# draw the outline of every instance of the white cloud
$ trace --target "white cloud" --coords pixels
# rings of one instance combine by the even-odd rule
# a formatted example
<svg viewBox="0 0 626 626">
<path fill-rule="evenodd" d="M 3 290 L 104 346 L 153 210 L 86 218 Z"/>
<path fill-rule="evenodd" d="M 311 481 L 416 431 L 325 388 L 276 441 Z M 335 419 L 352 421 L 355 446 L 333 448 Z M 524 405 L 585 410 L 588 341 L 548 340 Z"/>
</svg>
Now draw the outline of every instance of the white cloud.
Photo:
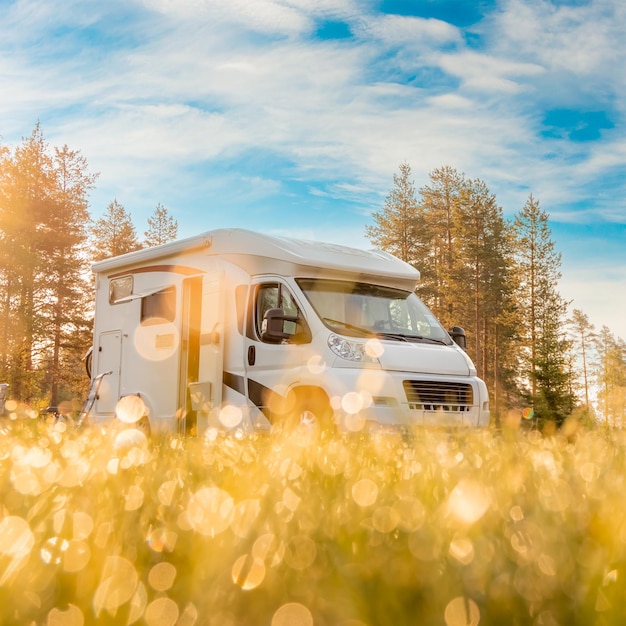
<svg viewBox="0 0 626 626">
<path fill-rule="evenodd" d="M 442 55 L 439 59 L 440 66 L 448 73 L 459 78 L 466 87 L 479 90 L 500 91 L 511 93 L 517 93 L 527 89 L 524 85 L 517 82 L 516 77 L 532 77 L 545 72 L 544 68 L 534 63 L 526 63 L 503 57 L 502 58 L 469 50 L 465 50 L 452 54 Z"/>
<path fill-rule="evenodd" d="M 239 25 L 256 32 L 272 34 L 293 34 L 305 31 L 310 28 L 310 18 L 303 12 L 285 3 L 268 0 L 256 0 L 252 2 L 245 0 L 230 0 L 226 3 L 222 0 L 197 0 L 193 2 L 183 2 L 176 0 L 144 0 L 145 6 L 161 13 L 172 19 L 185 20 L 207 20 L 214 23 L 222 23 Z"/>
<path fill-rule="evenodd" d="M 460 44 L 462 39 L 458 29 L 452 25 L 443 21 L 435 19 L 426 19 L 414 17 L 407 17 L 396 15 L 383 15 L 375 17 L 370 16 L 359 23 L 357 32 L 365 38 L 373 38 L 381 40 L 393 48 L 408 45 L 412 47 L 425 48 L 432 45 L 439 46 L 452 43 Z"/>
<path fill-rule="evenodd" d="M 591 102 L 611 101 L 616 94 L 625 95 L 626 77 L 620 70 L 626 63 L 626 50 L 622 44 L 623 34 L 626 28 L 626 5 L 620 0 L 596 0 L 578 5 L 562 5 L 542 0 L 509 0 L 490 23 L 489 43 L 493 53 L 511 58 L 515 57 L 539 64 L 547 70 L 542 80 L 535 82 L 538 89 L 537 97 L 556 105 L 575 107 Z"/>
<path fill-rule="evenodd" d="M 185 21 L 206 20 L 214 25 L 235 25 L 248 31 L 271 35 L 294 36 L 310 32 L 314 28 L 316 19 L 323 20 L 327 19 L 352 20 L 358 17 L 359 9 L 352 0 L 228 0 L 195 0 L 195 2 L 185 2 L 177 0 L 143 0 L 143 4 L 148 8 L 166 15 L 170 18 Z"/>
</svg>

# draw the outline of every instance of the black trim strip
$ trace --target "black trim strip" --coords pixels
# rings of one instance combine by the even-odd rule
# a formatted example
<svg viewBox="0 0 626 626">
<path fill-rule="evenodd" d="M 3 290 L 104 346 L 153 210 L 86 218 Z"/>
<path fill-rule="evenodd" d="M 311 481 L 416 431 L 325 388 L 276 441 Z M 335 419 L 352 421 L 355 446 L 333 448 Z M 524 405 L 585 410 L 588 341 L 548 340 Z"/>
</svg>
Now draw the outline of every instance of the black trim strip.
<svg viewBox="0 0 626 626">
<path fill-rule="evenodd" d="M 270 407 L 274 398 L 278 399 L 281 396 L 273 390 L 252 379 L 248 378 L 247 398 L 261 411 L 270 422 L 273 422 Z M 245 380 L 243 376 L 224 371 L 223 376 L 223 383 L 224 385 L 245 396 Z"/>
<path fill-rule="evenodd" d="M 245 380 L 243 376 L 236 375 L 229 372 L 223 371 L 223 383 L 224 385 L 245 396 Z"/>
</svg>

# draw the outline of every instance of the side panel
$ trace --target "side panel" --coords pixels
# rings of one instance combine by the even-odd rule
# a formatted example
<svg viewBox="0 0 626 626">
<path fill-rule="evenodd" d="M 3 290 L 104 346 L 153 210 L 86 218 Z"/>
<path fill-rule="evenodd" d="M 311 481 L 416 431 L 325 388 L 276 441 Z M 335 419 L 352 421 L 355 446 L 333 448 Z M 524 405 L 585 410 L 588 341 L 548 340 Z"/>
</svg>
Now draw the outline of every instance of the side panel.
<svg viewBox="0 0 626 626">
<path fill-rule="evenodd" d="M 180 336 L 180 358 L 178 372 L 178 400 L 179 430 L 181 434 L 193 433 L 196 428 L 197 415 L 190 396 L 191 386 L 198 381 L 199 364 L 200 326 L 202 299 L 202 276 L 185 279 L 182 283 L 182 298 Z"/>
<path fill-rule="evenodd" d="M 122 333 L 119 329 L 101 333 L 98 339 L 98 343 L 96 349 L 98 351 L 97 358 L 98 369 L 94 374 L 100 374 L 111 371 L 111 374 L 104 376 L 101 383 L 96 401 L 96 413 L 104 415 L 113 415 L 119 397 L 120 389 Z"/>
</svg>

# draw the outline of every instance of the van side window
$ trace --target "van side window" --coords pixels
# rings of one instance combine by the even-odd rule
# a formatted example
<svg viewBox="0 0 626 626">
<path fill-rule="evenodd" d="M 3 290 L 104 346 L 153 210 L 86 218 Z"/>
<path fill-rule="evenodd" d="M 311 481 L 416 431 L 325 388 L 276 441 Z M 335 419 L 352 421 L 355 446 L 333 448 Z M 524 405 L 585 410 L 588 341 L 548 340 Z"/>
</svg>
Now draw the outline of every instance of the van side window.
<svg viewBox="0 0 626 626">
<path fill-rule="evenodd" d="M 168 322 L 173 322 L 175 318 L 176 292 L 174 287 L 172 286 L 141 298 L 141 316 L 140 320 L 142 325 L 158 324 Z"/>
<path fill-rule="evenodd" d="M 132 294 L 133 286 L 133 275 L 129 275 L 116 278 L 112 278 L 109 283 L 109 304 L 115 304 L 121 301 L 122 299 L 127 298 Z"/>
<path fill-rule="evenodd" d="M 289 343 L 305 343 L 311 340 L 311 333 L 292 295 L 286 287 L 279 283 L 267 283 L 259 286 L 256 293 L 255 322 L 255 326 L 257 337 L 261 337 L 261 327 L 265 313 L 270 309 L 281 308 L 286 316 L 295 317 L 299 317 L 301 321 L 294 325 L 294 334 L 293 339 L 289 340 Z"/>
</svg>

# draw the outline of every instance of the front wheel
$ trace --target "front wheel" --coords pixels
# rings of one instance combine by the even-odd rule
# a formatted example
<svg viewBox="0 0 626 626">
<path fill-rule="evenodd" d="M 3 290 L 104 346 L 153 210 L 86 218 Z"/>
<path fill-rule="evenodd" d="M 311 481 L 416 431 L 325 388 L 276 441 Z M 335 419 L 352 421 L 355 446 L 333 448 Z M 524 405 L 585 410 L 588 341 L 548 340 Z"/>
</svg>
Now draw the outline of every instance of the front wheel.
<svg viewBox="0 0 626 626">
<path fill-rule="evenodd" d="M 304 389 L 297 392 L 292 410 L 288 413 L 286 421 L 288 427 L 310 431 L 318 435 L 329 434 L 333 434 L 336 429 L 333 417 L 333 412 L 327 397 L 321 390 Z"/>
</svg>

